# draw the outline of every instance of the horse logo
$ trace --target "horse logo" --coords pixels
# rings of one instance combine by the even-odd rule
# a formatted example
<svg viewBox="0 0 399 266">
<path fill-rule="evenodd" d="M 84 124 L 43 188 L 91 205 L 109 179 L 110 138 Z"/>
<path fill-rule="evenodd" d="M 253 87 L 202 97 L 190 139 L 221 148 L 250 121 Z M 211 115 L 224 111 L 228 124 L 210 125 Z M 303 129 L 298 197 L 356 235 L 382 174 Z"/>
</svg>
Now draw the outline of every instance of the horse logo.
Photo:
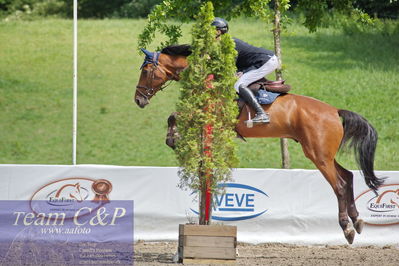
<svg viewBox="0 0 399 266">
<path fill-rule="evenodd" d="M 379 196 L 376 201 L 377 204 L 387 204 L 397 206 L 395 207 L 399 208 L 399 189 L 395 190 L 388 190 L 384 192 L 380 195 Z"/>
<path fill-rule="evenodd" d="M 58 187 L 56 187 L 48 193 L 46 197 L 48 204 L 55 206 L 65 206 L 72 205 L 75 203 L 81 203 L 89 197 L 89 193 L 88 189 L 84 186 L 82 186 L 80 182 L 65 182 Z"/>
<path fill-rule="evenodd" d="M 77 202 L 81 202 L 84 200 L 84 196 L 82 194 L 81 187 L 79 183 L 79 182 L 75 184 L 68 184 L 64 185 L 59 189 L 57 191 L 55 195 L 55 198 L 60 199 L 73 199 L 77 201 Z"/>
</svg>

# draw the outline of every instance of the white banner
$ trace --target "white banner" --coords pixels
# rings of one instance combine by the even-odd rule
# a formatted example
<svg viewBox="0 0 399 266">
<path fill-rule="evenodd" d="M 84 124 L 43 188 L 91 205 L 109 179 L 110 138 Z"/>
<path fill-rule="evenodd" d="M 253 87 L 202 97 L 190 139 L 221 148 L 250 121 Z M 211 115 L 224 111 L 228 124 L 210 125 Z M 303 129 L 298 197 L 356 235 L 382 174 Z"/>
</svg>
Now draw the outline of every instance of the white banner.
<svg viewBox="0 0 399 266">
<path fill-rule="evenodd" d="M 56 202 L 90 199 L 101 197 L 111 200 L 134 200 L 134 240 L 178 240 L 178 224 L 197 221 L 198 204 L 195 200 L 198 193 L 190 191 L 183 191 L 177 187 L 179 180 L 177 175 L 178 167 L 130 167 L 91 165 L 66 166 L 60 165 L 0 165 L 0 200 L 46 200 Z M 233 171 L 234 182 L 219 185 L 226 188 L 226 193 L 214 198 L 213 222 L 238 226 L 238 241 L 254 243 L 275 242 L 299 244 L 347 244 L 338 222 L 338 213 L 337 200 L 332 189 L 319 171 L 313 170 L 247 169 L 237 169 Z M 387 177 L 385 185 L 381 187 L 377 196 L 367 187 L 359 171 L 354 171 L 354 193 L 360 217 L 367 223 L 362 234 L 355 236 L 354 245 L 384 245 L 399 244 L 399 171 L 377 171 L 377 176 Z"/>
</svg>

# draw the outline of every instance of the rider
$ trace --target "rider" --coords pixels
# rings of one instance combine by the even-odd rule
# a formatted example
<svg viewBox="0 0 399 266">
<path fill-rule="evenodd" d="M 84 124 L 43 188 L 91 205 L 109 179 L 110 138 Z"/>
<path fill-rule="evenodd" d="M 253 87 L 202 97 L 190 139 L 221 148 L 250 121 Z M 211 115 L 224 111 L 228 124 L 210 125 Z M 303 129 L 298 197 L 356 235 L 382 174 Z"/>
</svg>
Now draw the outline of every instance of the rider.
<svg viewBox="0 0 399 266">
<path fill-rule="evenodd" d="M 244 100 L 248 104 L 256 110 L 256 116 L 252 119 L 253 123 L 269 123 L 270 119 L 261 106 L 248 86 L 252 83 L 260 79 L 273 72 L 280 65 L 277 56 L 271 51 L 263 48 L 255 47 L 237 38 L 233 38 L 235 42 L 235 48 L 238 53 L 236 60 L 236 65 L 238 72 L 243 72 L 243 74 L 237 81 L 234 86 L 237 92 Z M 229 27 L 227 21 L 221 18 L 216 17 L 211 25 L 216 27 L 217 31 L 217 37 L 228 32 Z"/>
</svg>

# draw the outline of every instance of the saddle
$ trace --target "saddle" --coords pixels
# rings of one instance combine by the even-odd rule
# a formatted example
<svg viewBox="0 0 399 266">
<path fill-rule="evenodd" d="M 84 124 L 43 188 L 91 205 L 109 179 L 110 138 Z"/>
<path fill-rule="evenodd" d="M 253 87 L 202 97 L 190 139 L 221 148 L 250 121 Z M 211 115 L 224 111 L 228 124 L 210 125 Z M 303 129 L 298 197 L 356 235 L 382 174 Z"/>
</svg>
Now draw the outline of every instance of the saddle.
<svg viewBox="0 0 399 266">
<path fill-rule="evenodd" d="M 261 89 L 263 89 L 267 91 L 279 93 L 286 93 L 291 89 L 291 85 L 285 84 L 285 80 L 273 81 L 263 78 L 257 81 L 256 81 L 248 86 L 251 90 L 255 92 Z"/>
<path fill-rule="evenodd" d="M 260 103 L 261 104 L 271 104 L 280 94 L 284 94 L 288 92 L 291 88 L 291 86 L 287 84 L 284 84 L 286 80 L 275 81 L 267 80 L 266 78 L 262 78 L 250 84 L 248 87 L 254 94 Z M 239 107 L 240 113 L 243 107 L 244 107 L 245 103 L 242 99 L 238 98 L 237 101 Z M 259 98 L 259 96 L 263 96 L 270 98 L 266 102 L 262 103 Z M 238 78 L 239 77 L 244 73 L 240 72 L 236 74 Z M 260 94 L 259 92 L 260 90 L 265 90 Z"/>
<path fill-rule="evenodd" d="M 267 91 L 279 93 L 286 93 L 291 89 L 291 85 L 285 84 L 285 80 L 279 80 L 275 81 L 267 80 L 266 78 L 262 78 L 250 84 L 248 87 L 250 89 L 255 93 L 260 89 L 263 89 Z M 236 75 L 239 79 L 244 73 L 242 72 L 237 72 Z"/>
</svg>

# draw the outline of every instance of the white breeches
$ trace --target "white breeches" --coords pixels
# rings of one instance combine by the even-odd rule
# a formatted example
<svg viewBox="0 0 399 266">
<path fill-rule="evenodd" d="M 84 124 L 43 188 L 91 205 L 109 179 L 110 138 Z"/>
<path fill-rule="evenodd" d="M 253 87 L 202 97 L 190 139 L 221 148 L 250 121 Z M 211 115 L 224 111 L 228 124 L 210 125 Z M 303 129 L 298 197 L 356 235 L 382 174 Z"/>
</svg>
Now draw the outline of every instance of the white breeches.
<svg viewBox="0 0 399 266">
<path fill-rule="evenodd" d="M 277 56 L 273 55 L 275 56 L 272 57 L 263 65 L 260 68 L 249 71 L 243 74 L 237 81 L 234 85 L 235 90 L 238 92 L 239 90 L 240 85 L 244 85 L 246 87 L 250 84 L 260 79 L 273 72 L 279 66 L 279 62 Z"/>
</svg>

